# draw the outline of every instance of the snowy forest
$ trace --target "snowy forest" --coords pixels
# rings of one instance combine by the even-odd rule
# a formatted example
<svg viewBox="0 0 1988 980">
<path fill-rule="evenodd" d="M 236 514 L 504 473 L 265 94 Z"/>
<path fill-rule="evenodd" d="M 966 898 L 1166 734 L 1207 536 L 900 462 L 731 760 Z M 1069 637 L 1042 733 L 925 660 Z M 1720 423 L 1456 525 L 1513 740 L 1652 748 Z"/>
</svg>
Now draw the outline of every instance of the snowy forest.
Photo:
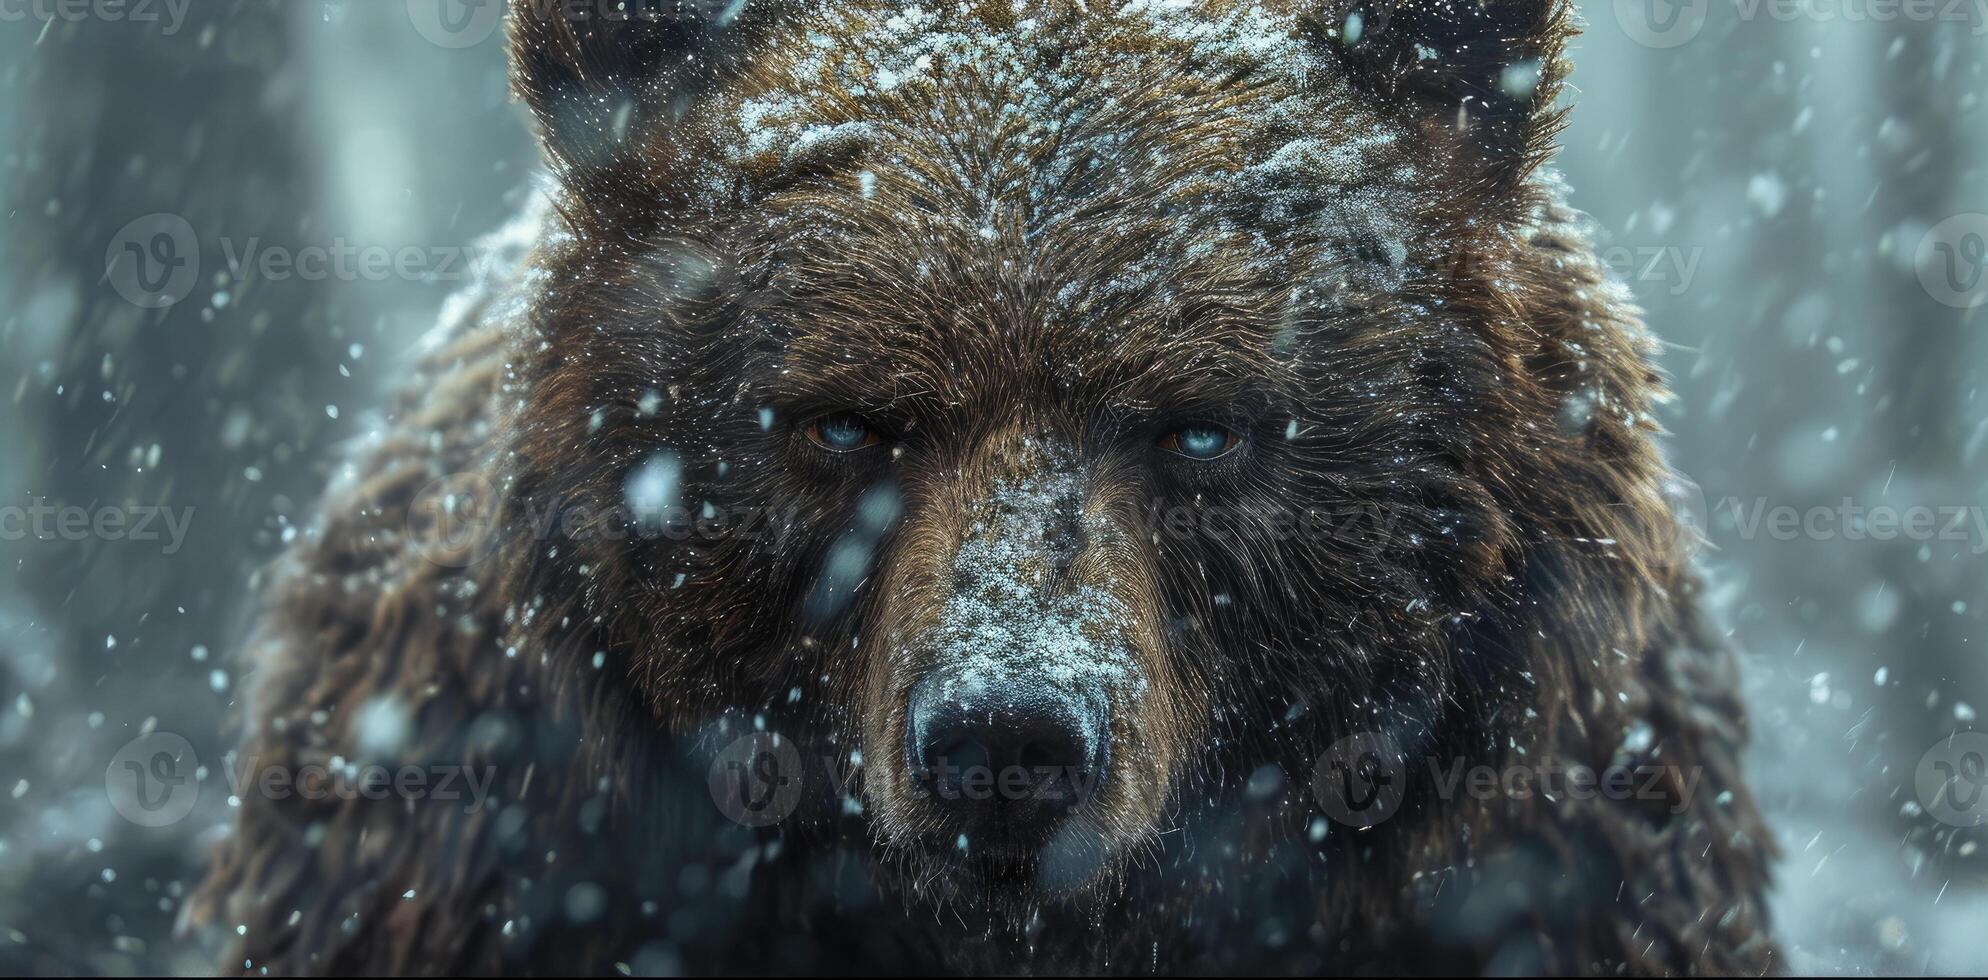
<svg viewBox="0 0 1988 980">
<path fill-rule="evenodd" d="M 421 0 L 234 0 L 69 3 L 0 0 L 0 535 L 0 970 L 17 974 L 211 973 L 216 951 L 174 934 L 183 906 L 234 811 L 221 769 L 244 712 L 237 658 L 264 570 L 311 519 L 341 447 L 374 427 L 413 350 L 478 260 L 477 244 L 523 209 L 544 168 L 507 80 L 503 35 L 489 10 Z M 1770 925 L 1790 971 L 1832 974 L 1979 974 L 1988 970 L 1988 802 L 1973 812 L 1943 789 L 1984 785 L 1988 667 L 1988 104 L 1988 4 L 1868 0 L 1581 0 L 1557 169 L 1593 223 L 1603 259 L 1645 312 L 1675 395 L 1659 412 L 1683 510 L 1703 534 L 1707 601 L 1738 652 L 1752 735 L 1745 770 L 1780 853 Z M 133 820 L 105 787 L 129 744 L 173 734 L 203 763 L 191 809 L 172 821 Z M 141 251 L 187 279 L 164 286 L 106 272 L 122 250 Z"/>
</svg>

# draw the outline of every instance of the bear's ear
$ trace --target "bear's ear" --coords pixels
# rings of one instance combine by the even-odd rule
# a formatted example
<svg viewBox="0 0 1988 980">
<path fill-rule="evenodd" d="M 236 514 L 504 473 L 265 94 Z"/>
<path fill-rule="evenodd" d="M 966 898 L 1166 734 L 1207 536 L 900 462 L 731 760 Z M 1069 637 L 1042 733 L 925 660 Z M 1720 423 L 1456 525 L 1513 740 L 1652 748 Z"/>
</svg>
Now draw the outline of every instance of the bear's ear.
<svg viewBox="0 0 1988 980">
<path fill-rule="evenodd" d="M 644 150 L 668 135 L 660 130 L 684 123 L 701 96 L 746 67 L 759 40 L 792 6 L 787 0 L 710 0 L 618 0 L 604 3 L 567 0 L 512 0 L 509 30 L 512 88 L 531 110 L 546 159 L 564 183 L 584 197 L 597 190 L 626 195 L 653 182 L 643 163 Z"/>
<path fill-rule="evenodd" d="M 1509 189 L 1549 155 L 1563 114 L 1553 106 L 1566 69 L 1563 54 L 1566 41 L 1574 32 L 1569 0 L 1328 0 L 1314 21 L 1314 35 L 1339 63 L 1355 87 L 1380 101 L 1383 111 L 1417 125 L 1441 144 L 1448 144 L 1492 186 Z"/>
</svg>

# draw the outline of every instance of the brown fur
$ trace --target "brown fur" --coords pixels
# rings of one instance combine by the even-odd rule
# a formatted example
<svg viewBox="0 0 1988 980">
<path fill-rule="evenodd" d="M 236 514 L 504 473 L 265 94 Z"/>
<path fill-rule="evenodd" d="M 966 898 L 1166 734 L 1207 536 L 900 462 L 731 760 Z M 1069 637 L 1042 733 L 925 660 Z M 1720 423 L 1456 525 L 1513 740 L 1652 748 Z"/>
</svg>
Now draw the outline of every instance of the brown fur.
<svg viewBox="0 0 1988 980">
<path fill-rule="evenodd" d="M 1667 505 L 1651 406 L 1664 395 L 1649 339 L 1540 164 L 1550 152 L 1569 16 L 1563 3 L 1364 6 L 1362 39 L 1347 43 L 1345 5 L 1296 12 L 1211 1 L 1181 12 L 1086 13 L 1061 3 L 942 5 L 935 25 L 887 25 L 897 6 L 756 4 L 738 14 L 578 20 L 523 2 L 512 25 L 517 88 L 536 116 L 560 187 L 520 273 L 465 300 L 379 443 L 364 448 L 270 588 L 245 755 L 280 765 L 360 757 L 355 717 L 386 694 L 413 719 L 394 760 L 495 766 L 493 801 L 477 813 L 428 801 L 245 801 L 203 896 L 203 921 L 232 935 L 229 966 L 283 972 L 688 969 L 1276 970 L 1760 973 L 1774 965 L 1762 898 L 1771 847 L 1737 771 L 1744 731 L 1728 651 L 1695 611 L 1688 542 Z M 1035 608 L 1110 661 L 1111 770 L 1062 855 L 958 848 L 903 771 L 906 691 L 941 659 L 960 602 Z M 814 776 L 798 813 L 759 833 L 725 823 L 702 785 L 711 747 L 759 724 L 855 779 L 844 800 Z M 1422 759 L 1493 765 L 1622 762 L 1703 774 L 1654 801 L 1438 798 Z M 1325 748 L 1354 732 L 1383 732 L 1409 758 L 1403 811 L 1368 831 L 1322 824 L 1308 782 Z M 686 511 L 666 526 L 629 527 L 628 474 L 667 452 Z M 1235 453 L 1199 464 L 1155 448 L 1171 424 L 1217 419 L 1243 435 Z M 810 419 L 857 410 L 891 436 L 887 445 L 834 457 L 808 443 Z M 974 548 L 1017 520 L 1058 541 L 989 571 Z M 575 886 L 611 899 L 600 916 L 573 913 Z M 486 512 L 437 510 L 436 480 Z M 1234 27 L 1211 42 L 1182 26 Z M 1362 519 L 1331 534 L 1307 520 Z M 1537 86 L 1504 84 L 1533 62 Z"/>
</svg>

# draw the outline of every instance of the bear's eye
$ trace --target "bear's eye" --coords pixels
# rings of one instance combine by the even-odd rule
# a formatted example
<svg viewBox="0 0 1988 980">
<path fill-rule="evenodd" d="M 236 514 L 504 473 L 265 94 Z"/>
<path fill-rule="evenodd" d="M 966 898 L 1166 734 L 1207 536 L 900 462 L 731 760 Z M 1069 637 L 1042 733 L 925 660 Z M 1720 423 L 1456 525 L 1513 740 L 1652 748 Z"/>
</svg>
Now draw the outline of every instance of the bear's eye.
<svg viewBox="0 0 1988 980">
<path fill-rule="evenodd" d="M 869 423 L 859 416 L 844 413 L 824 416 L 817 419 L 808 426 L 806 433 L 810 440 L 822 448 L 835 452 L 851 452 L 875 445 L 881 441 L 881 437 Z"/>
<path fill-rule="evenodd" d="M 1226 427 L 1212 423 L 1194 422 L 1180 427 L 1164 435 L 1159 442 L 1160 447 L 1174 453 L 1196 460 L 1211 460 L 1224 455 L 1234 449 L 1241 441 L 1238 435 Z"/>
</svg>

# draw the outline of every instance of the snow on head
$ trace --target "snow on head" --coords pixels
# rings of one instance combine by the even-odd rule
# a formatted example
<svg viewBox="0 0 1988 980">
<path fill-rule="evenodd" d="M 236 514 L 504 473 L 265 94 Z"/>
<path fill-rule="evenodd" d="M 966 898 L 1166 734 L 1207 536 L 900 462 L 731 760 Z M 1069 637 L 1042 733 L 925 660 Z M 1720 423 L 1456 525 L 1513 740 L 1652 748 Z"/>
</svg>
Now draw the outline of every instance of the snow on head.
<svg viewBox="0 0 1988 980">
<path fill-rule="evenodd" d="M 1169 280 L 1220 241 L 1253 243 L 1225 251 L 1227 267 L 1268 277 L 1394 290 L 1414 275 L 1416 219 L 1430 199 L 1410 138 L 1367 108 L 1291 12 L 1176 0 L 1134 0 L 1112 10 L 1071 17 L 1067 8 L 1023 1 L 1007 15 L 982 5 L 943 3 L 820 11 L 759 61 L 755 85 L 714 110 L 718 153 L 706 183 L 714 209 L 736 201 L 738 172 L 780 170 L 822 155 L 857 159 L 847 189 L 870 200 L 887 181 L 944 206 L 919 212 L 922 230 L 956 225 L 965 238 L 998 244 L 1011 228 L 1036 239 L 1048 229 L 1119 215 L 1076 240 L 1106 242 L 1125 236 L 1153 240 L 1148 258 L 1123 263 L 1109 283 L 1056 293 L 1058 310 L 1072 314 L 1124 295 L 1166 294 Z M 1133 229 L 1129 222 L 1158 208 L 1180 217 L 1167 230 Z M 825 219 L 808 233 L 828 237 L 852 233 L 845 222 Z"/>
</svg>

